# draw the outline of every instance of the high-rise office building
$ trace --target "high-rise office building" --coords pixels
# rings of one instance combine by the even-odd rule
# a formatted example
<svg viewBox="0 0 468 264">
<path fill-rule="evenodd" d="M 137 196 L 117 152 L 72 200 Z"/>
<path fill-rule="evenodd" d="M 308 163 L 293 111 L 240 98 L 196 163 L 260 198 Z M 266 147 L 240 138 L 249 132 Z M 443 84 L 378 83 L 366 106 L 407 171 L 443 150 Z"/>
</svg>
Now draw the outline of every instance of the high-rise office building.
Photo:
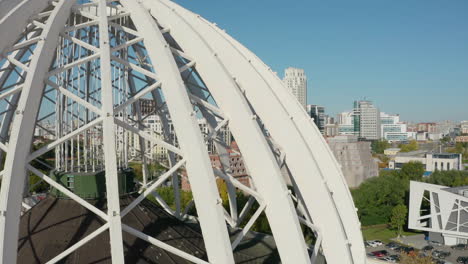
<svg viewBox="0 0 468 264">
<path fill-rule="evenodd" d="M 325 126 L 327 122 L 326 118 L 328 117 L 325 115 L 325 108 L 321 106 L 315 105 L 307 105 L 306 109 L 310 117 L 313 118 L 314 122 L 319 129 L 322 134 L 324 134 L 324 133 Z"/>
<path fill-rule="evenodd" d="M 382 138 L 390 142 L 395 142 L 408 141 L 407 123 L 400 122 L 400 116 L 397 114 L 389 114 L 382 112 L 380 113 L 381 127 L 381 138 Z"/>
<path fill-rule="evenodd" d="M 381 127 L 380 112 L 378 108 L 373 105 L 371 101 L 365 100 L 355 101 L 353 113 L 354 117 L 354 131 L 356 135 L 360 138 L 370 140 L 376 140 L 380 139 L 381 135 Z"/>
<path fill-rule="evenodd" d="M 306 108 L 307 100 L 307 78 L 305 74 L 303 69 L 294 68 L 292 67 L 288 67 L 285 71 L 285 75 L 283 81 L 286 86 L 293 94 L 302 105 L 305 109 Z"/>
</svg>

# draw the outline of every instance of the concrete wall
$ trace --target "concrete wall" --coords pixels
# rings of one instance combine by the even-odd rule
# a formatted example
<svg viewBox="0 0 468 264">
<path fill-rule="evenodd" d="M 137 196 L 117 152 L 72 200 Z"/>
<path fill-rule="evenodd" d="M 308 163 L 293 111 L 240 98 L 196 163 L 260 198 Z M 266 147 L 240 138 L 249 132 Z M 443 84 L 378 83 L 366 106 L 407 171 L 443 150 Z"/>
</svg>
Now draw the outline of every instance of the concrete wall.
<svg viewBox="0 0 468 264">
<path fill-rule="evenodd" d="M 341 166 L 346 180 L 349 187 L 357 187 L 365 180 L 372 177 L 378 176 L 378 165 L 371 155 L 371 151 L 370 142 L 361 142 L 357 141 L 351 142 L 344 142 L 340 137 L 328 139 L 330 147 Z"/>
</svg>

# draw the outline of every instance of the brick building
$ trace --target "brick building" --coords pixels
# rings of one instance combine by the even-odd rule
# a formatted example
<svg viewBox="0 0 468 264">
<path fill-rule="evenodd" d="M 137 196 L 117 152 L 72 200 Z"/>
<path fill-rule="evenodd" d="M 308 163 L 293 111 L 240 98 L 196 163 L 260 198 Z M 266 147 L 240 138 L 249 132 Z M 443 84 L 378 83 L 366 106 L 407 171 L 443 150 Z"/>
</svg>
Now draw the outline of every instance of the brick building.
<svg viewBox="0 0 468 264">
<path fill-rule="evenodd" d="M 231 147 L 227 150 L 229 155 L 230 173 L 233 177 L 246 186 L 250 187 L 250 178 L 245 167 L 243 160 L 238 147 L 235 141 L 231 142 Z M 210 157 L 211 164 L 213 168 L 221 169 L 222 167 L 219 155 L 217 154 L 211 154 Z M 182 190 L 189 190 L 191 189 L 189 181 L 185 170 L 182 174 L 182 178 L 181 185 Z"/>
<path fill-rule="evenodd" d="M 468 136 L 457 136 L 455 139 L 456 142 L 464 143 L 468 143 Z"/>
<path fill-rule="evenodd" d="M 435 123 L 418 123 L 417 126 L 417 132 L 423 132 L 432 133 L 436 133 L 437 129 L 437 124 Z"/>
</svg>

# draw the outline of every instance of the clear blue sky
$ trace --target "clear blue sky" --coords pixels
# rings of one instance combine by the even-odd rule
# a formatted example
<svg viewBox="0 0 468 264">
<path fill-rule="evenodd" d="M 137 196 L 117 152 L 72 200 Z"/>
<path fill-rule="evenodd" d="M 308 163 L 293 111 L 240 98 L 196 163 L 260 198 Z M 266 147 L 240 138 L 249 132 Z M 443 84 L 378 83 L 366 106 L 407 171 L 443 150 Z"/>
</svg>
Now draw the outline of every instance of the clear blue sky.
<svg viewBox="0 0 468 264">
<path fill-rule="evenodd" d="M 353 100 L 365 97 L 372 100 L 382 111 L 401 114 L 403 120 L 421 121 L 454 120 L 468 120 L 468 0 L 310 0 L 255 0 L 176 0 L 176 2 L 216 23 L 254 52 L 283 77 L 284 68 L 290 66 L 304 68 L 309 78 L 308 103 L 324 105 L 328 113 L 332 114 L 351 109 Z"/>
</svg>

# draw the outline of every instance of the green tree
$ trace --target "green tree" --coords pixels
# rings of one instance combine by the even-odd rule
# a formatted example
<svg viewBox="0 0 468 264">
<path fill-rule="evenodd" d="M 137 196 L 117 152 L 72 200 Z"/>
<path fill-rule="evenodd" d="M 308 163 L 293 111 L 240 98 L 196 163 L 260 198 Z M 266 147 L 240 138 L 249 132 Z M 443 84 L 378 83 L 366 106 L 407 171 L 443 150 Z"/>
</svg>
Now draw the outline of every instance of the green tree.
<svg viewBox="0 0 468 264">
<path fill-rule="evenodd" d="M 391 216 L 392 208 L 400 204 L 404 204 L 407 190 L 409 186 L 409 180 L 404 180 L 398 176 L 398 171 L 382 171 L 382 174 L 378 177 L 371 178 L 362 183 L 358 188 L 351 190 L 355 205 L 358 209 L 358 215 L 363 225 L 372 225 L 388 223 Z"/>
<path fill-rule="evenodd" d="M 451 142 L 451 137 L 450 136 L 447 136 L 443 137 L 441 140 L 440 139 L 441 143 L 445 144 Z"/>
<path fill-rule="evenodd" d="M 403 231 L 403 227 L 406 223 L 407 211 L 408 210 L 406 206 L 402 204 L 399 204 L 392 209 L 392 214 L 391 219 L 390 226 L 397 231 L 398 238 L 399 237 L 400 237 Z"/>
<path fill-rule="evenodd" d="M 448 171 L 436 171 L 429 177 L 425 179 L 425 182 L 433 184 L 441 185 L 450 187 L 454 187 L 468 185 L 468 171 L 461 171 L 452 170 Z"/>
<path fill-rule="evenodd" d="M 379 140 L 381 141 L 372 141 L 371 146 L 372 152 L 378 154 L 383 154 L 385 149 L 389 148 L 391 146 L 388 141 L 384 140 Z"/>
<path fill-rule="evenodd" d="M 424 165 L 420 162 L 416 161 L 412 161 L 403 165 L 400 173 L 400 177 L 404 179 L 410 180 L 417 181 L 421 180 L 423 175 L 425 171 Z"/>
<path fill-rule="evenodd" d="M 399 147 L 401 149 L 400 152 L 406 152 L 415 151 L 419 149 L 419 146 L 416 140 L 413 140 L 406 144 L 400 144 Z"/>
<path fill-rule="evenodd" d="M 457 142 L 455 146 L 452 148 L 447 148 L 447 152 L 453 153 L 462 154 L 463 157 L 468 157 L 468 143 Z"/>
</svg>

